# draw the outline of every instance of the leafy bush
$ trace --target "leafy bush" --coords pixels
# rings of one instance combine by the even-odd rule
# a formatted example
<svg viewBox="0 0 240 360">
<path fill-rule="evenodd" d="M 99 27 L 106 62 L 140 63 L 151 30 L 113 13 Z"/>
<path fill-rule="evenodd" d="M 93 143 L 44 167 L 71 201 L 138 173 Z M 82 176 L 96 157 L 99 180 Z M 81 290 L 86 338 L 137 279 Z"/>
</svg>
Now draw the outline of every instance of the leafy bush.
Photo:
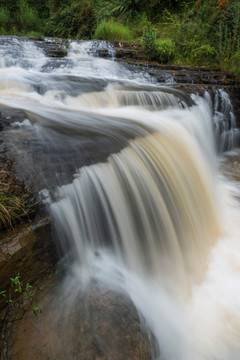
<svg viewBox="0 0 240 360">
<path fill-rule="evenodd" d="M 0 20 L 1 28 L 6 30 L 10 28 L 11 19 L 10 14 L 7 8 L 0 8 Z"/>
<path fill-rule="evenodd" d="M 148 23 L 144 28 L 143 30 L 142 43 L 143 48 L 145 53 L 150 60 L 155 59 L 157 54 L 156 43 L 156 31 L 152 24 Z"/>
<path fill-rule="evenodd" d="M 5 319 L 6 323 L 8 320 L 8 316 L 12 314 L 13 315 L 13 319 L 8 321 L 13 322 L 13 321 L 22 319 L 28 309 L 31 308 L 36 316 L 41 312 L 40 307 L 33 303 L 34 292 L 31 290 L 32 286 L 29 282 L 25 283 L 21 280 L 19 271 L 16 277 L 10 278 L 11 284 L 9 291 L 3 290 L 0 291 L 0 301 L 3 299 L 8 306 L 8 311 L 5 315 Z"/>
<path fill-rule="evenodd" d="M 19 3 L 19 12 L 17 17 L 18 19 L 18 26 L 19 30 L 26 31 L 36 30 L 40 30 L 41 28 L 41 21 L 38 15 L 38 13 L 35 9 L 30 7 L 27 1 L 28 0 L 20 0 Z"/>
<path fill-rule="evenodd" d="M 99 24 L 96 29 L 94 36 L 95 39 L 111 41 L 131 41 L 132 39 L 132 34 L 130 30 L 127 26 L 125 26 L 119 22 L 111 20 L 107 21 L 104 21 Z"/>
<path fill-rule="evenodd" d="M 174 42 L 170 39 L 169 38 L 165 39 L 160 39 L 156 40 L 156 31 L 154 27 L 149 23 L 144 28 L 142 40 L 142 45 L 147 56 L 149 60 L 156 60 L 161 63 L 167 63 L 173 60 L 174 59 L 176 50 L 175 51 L 175 46 Z"/>
<path fill-rule="evenodd" d="M 4 27 L 0 27 L 0 35 L 6 35 L 7 33 L 6 29 Z"/>
<path fill-rule="evenodd" d="M 94 5 L 96 13 L 97 21 L 100 22 L 104 20 L 109 20 L 114 17 L 122 21 L 131 21 L 140 14 L 144 12 L 145 9 L 149 6 L 149 2 L 146 0 L 120 0 L 122 1 L 116 0 L 96 0 Z"/>
<path fill-rule="evenodd" d="M 148 21 L 146 13 L 145 12 L 143 13 L 139 13 L 141 14 L 137 15 L 132 23 L 132 30 L 134 38 L 141 38 L 143 33 L 143 29 L 148 25 Z"/>
<path fill-rule="evenodd" d="M 229 66 L 229 70 L 235 74 L 236 76 L 240 77 L 240 50 L 239 50 L 231 57 Z"/>
<path fill-rule="evenodd" d="M 216 53 L 217 53 L 215 48 L 208 44 L 204 44 L 194 49 L 193 50 L 191 55 L 194 63 L 199 64 L 199 65 L 208 63 L 209 64 L 213 63 L 216 58 Z"/>
<path fill-rule="evenodd" d="M 172 61 L 174 59 L 176 51 L 174 42 L 170 39 L 158 39 L 156 42 L 156 59 L 161 63 L 168 63 Z"/>
<path fill-rule="evenodd" d="M 229 5 L 224 13 L 222 13 L 217 20 L 217 24 L 214 36 L 216 40 L 217 49 L 218 47 L 219 60 L 222 61 L 227 58 L 229 58 L 233 55 L 235 51 L 237 51 L 240 45 L 240 1 L 236 2 L 232 1 Z"/>
<path fill-rule="evenodd" d="M 47 31 L 48 34 L 60 37 L 67 38 L 74 38 L 83 39 L 90 38 L 92 34 L 95 23 L 95 18 L 92 4 L 91 0 L 82 0 L 78 2 L 65 5 L 56 12 L 53 12 L 50 18 Z"/>
</svg>

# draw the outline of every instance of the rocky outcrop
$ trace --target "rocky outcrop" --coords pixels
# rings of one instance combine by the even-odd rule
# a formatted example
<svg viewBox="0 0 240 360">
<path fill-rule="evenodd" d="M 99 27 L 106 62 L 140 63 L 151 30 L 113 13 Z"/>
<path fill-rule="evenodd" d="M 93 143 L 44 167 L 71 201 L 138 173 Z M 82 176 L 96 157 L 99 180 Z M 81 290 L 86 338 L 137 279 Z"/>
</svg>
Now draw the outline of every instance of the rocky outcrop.
<svg viewBox="0 0 240 360">
<path fill-rule="evenodd" d="M 36 317 L 31 310 L 25 314 L 24 321 L 15 321 L 8 330 L 8 360 L 41 360 L 45 359 L 52 360 L 88 360 L 92 359 L 101 360 L 148 360 L 152 359 L 148 336 L 142 331 L 138 314 L 133 304 L 125 295 L 116 293 L 99 287 L 96 283 L 93 283 L 87 293 L 77 282 L 69 286 L 69 279 L 66 293 L 66 283 L 56 285 L 59 281 L 55 277 L 44 283 L 44 287 L 35 300 L 42 310 L 41 314 Z"/>
<path fill-rule="evenodd" d="M 37 38 L 33 38 L 31 39 L 35 42 L 37 41 L 39 47 L 42 48 L 46 56 L 54 58 L 58 58 L 65 57 L 67 54 L 68 39 L 61 39 L 47 38 L 43 38 L 35 39 Z"/>
<path fill-rule="evenodd" d="M 55 252 L 52 240 L 50 222 L 47 216 L 40 220 L 29 223 L 22 224 L 18 226 L 13 230 L 5 231 L 0 234 L 0 278 L 1 290 L 7 290 L 10 286 L 10 277 L 14 277 L 19 272 L 21 276 L 21 280 L 25 283 L 29 282 L 33 283 L 41 278 L 51 267 L 55 262 Z M 4 300 L 0 299 L 0 308 L 4 306 Z"/>
<path fill-rule="evenodd" d="M 6 312 L 6 305 L 4 297 L 0 304 L 0 333 L 1 337 L 0 352 L 0 360 L 36 360 L 40 359 L 57 360 L 90 360 L 94 359 L 103 360 L 111 359 L 118 360 L 148 360 L 152 358 L 148 337 L 142 330 L 141 325 L 137 311 L 129 298 L 122 294 L 117 294 L 107 289 L 101 289 L 95 282 L 87 292 L 76 283 L 67 288 L 68 280 L 63 283 L 62 276 L 52 275 L 52 279 L 46 279 L 46 275 L 50 273 L 51 266 L 56 263 L 56 254 L 51 232 L 50 221 L 47 215 L 38 211 L 39 220 L 27 219 L 27 223 L 18 225 L 14 231 L 10 230 L 1 233 L 0 240 L 0 290 L 7 290 L 11 286 L 9 277 L 14 277 L 19 271 L 23 284 L 29 283 L 33 284 L 34 302 L 42 309 L 42 313 L 36 317 L 30 307 L 19 322 L 14 320 L 14 314 Z M 10 125 L 15 122 L 23 122 L 26 116 L 22 112 L 9 109 L 1 112 L 1 118 L 2 130 L 0 134 L 0 157 L 2 162 L 6 163 L 8 170 L 23 178 L 29 187 L 35 178 L 27 179 L 26 169 L 21 170 L 17 163 L 23 160 L 22 153 L 33 151 L 37 148 L 35 139 L 13 138 Z M 17 154 L 9 149 L 16 142 L 24 141 L 23 151 L 20 151 L 20 159 L 16 160 Z"/>
<path fill-rule="evenodd" d="M 165 82 L 167 77 L 171 77 L 174 82 L 185 84 L 196 84 L 227 85 L 239 85 L 239 81 L 237 81 L 235 77 L 230 74 L 219 69 L 206 66 L 171 65 L 164 64 L 160 64 L 154 61 L 149 61 L 144 53 L 140 43 L 114 42 L 112 44 L 115 60 L 128 62 L 128 64 L 138 66 L 140 70 L 148 73 L 160 82 Z M 108 49 L 96 48 L 96 54 L 101 57 L 112 57 L 112 52 Z"/>
</svg>

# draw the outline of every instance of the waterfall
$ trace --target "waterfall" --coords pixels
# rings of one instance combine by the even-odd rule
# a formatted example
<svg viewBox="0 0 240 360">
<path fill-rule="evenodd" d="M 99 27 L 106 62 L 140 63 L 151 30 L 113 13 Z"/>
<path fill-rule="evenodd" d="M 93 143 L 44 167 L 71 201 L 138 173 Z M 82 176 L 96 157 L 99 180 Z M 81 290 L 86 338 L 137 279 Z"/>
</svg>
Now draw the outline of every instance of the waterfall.
<svg viewBox="0 0 240 360">
<path fill-rule="evenodd" d="M 205 98 L 212 110 L 213 117 L 213 121 L 215 132 L 216 144 L 218 152 L 223 152 L 231 149 L 239 145 L 240 141 L 240 131 L 237 127 L 233 106 L 230 99 L 229 95 L 226 91 L 222 89 L 215 90 L 214 100 L 212 100 L 209 93 L 205 91 Z"/>
<path fill-rule="evenodd" d="M 44 174 L 45 189 L 41 188 L 41 194 L 50 212 L 63 258 L 69 271 L 77 282 L 87 284 L 93 279 L 103 286 L 128 295 L 135 305 L 142 320 L 142 324 L 156 340 L 152 355 L 153 359 L 166 360 L 238 360 L 240 355 L 240 282 L 239 205 L 240 191 L 235 172 L 239 170 L 239 160 L 234 160 L 235 167 L 231 168 L 232 180 L 224 169 L 234 156 L 238 156 L 239 135 L 230 98 L 224 89 L 217 89 L 213 101 L 207 91 L 203 97 L 188 94 L 164 84 L 159 84 L 152 78 L 118 63 L 112 59 L 100 59 L 96 56 L 95 45 L 90 42 L 71 42 L 67 58 L 52 60 L 46 56 L 40 47 L 23 39 L 7 39 L 3 37 L 0 41 L 1 52 L 4 59 L 0 64 L 0 107 L 22 110 L 27 117 L 21 122 L 15 122 L 11 128 L 6 130 L 12 137 L 25 136 L 29 144 L 37 144 L 38 153 L 32 162 L 27 147 L 15 152 L 16 156 L 27 157 L 26 164 L 31 163 L 30 172 L 36 171 L 39 175 Z M 109 51 L 113 51 L 109 44 L 100 43 L 97 49 L 106 46 Z M 21 50 L 18 58 L 12 55 Z M 37 61 L 32 60 L 37 52 Z"/>
<path fill-rule="evenodd" d="M 188 272 L 193 277 L 201 278 L 206 267 L 206 258 L 209 248 L 216 240 L 220 230 L 216 210 L 218 201 L 214 196 L 212 175 L 200 151 L 199 147 L 183 125 L 169 123 L 163 119 L 159 131 L 133 141 L 118 154 L 111 155 L 106 163 L 98 164 L 81 169 L 76 175 L 72 184 L 58 188 L 56 197 L 61 199 L 51 204 L 51 211 L 55 219 L 63 244 L 67 241 L 74 245 L 73 251 L 77 261 L 85 265 L 89 252 L 93 253 L 104 247 L 110 247 L 114 255 L 129 267 L 142 274 L 146 273 L 166 278 L 171 274 L 175 278 L 182 279 Z"/>
</svg>

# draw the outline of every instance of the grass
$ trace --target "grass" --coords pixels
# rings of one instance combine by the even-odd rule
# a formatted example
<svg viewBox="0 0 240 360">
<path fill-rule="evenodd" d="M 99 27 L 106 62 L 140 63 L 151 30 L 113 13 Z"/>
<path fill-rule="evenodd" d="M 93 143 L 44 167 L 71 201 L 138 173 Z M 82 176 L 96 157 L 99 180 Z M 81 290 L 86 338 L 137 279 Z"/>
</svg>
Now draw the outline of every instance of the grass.
<svg viewBox="0 0 240 360">
<path fill-rule="evenodd" d="M 12 175 L 0 164 L 0 229 L 12 228 L 16 223 L 20 222 L 22 218 L 27 216 L 26 200 L 27 200 L 29 196 L 29 192 L 24 188 L 24 184 L 19 180 Z"/>
<path fill-rule="evenodd" d="M 121 23 L 117 21 L 111 20 L 107 20 L 109 21 L 104 21 L 99 24 L 96 29 L 93 37 L 96 39 L 100 40 L 115 41 L 131 41 L 133 40 L 133 36 L 131 31 L 128 26 L 124 25 Z"/>
</svg>

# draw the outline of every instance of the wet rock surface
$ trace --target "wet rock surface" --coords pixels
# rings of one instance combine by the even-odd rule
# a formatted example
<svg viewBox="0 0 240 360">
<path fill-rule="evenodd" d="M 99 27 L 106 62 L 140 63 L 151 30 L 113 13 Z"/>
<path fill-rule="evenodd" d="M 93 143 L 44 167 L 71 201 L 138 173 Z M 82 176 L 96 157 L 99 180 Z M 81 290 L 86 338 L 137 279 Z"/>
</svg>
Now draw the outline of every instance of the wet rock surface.
<svg viewBox="0 0 240 360">
<path fill-rule="evenodd" d="M 137 311 L 131 301 L 124 295 L 118 294 L 100 287 L 94 282 L 89 289 L 80 288 L 76 283 L 73 288 L 68 288 L 69 292 L 63 292 L 62 284 L 54 277 L 47 281 L 35 301 L 41 307 L 42 311 L 36 318 L 31 310 L 25 314 L 24 320 L 13 323 L 8 330 L 8 360 L 43 360 L 78 360 L 126 360 L 139 359 L 146 360 L 151 359 L 151 352 L 147 336 L 142 331 Z"/>
<path fill-rule="evenodd" d="M 5 163 L 17 177 L 23 181 L 26 186 L 34 192 L 37 192 L 45 188 L 52 188 L 59 185 L 59 178 L 61 183 L 68 183 L 72 181 L 72 174 L 83 166 L 90 165 L 101 161 L 105 161 L 111 153 L 119 151 L 126 145 L 119 140 L 108 138 L 101 135 L 87 138 L 82 133 L 82 136 L 70 136 L 66 134 L 63 141 L 59 140 L 58 133 L 53 130 L 49 129 L 47 135 L 43 138 L 39 137 L 35 128 L 31 125 L 24 112 L 10 109 L 0 109 L 0 124 L 2 124 L 2 131 L 0 131 L 0 162 Z M 25 127 L 20 127 L 24 121 L 28 121 L 31 126 Z"/>
<path fill-rule="evenodd" d="M 206 67 L 201 66 L 197 67 L 191 66 L 177 66 L 157 64 L 151 63 L 152 62 L 147 63 L 141 60 L 137 61 L 134 59 L 128 61 L 129 64 L 138 65 L 141 70 L 145 71 L 155 78 L 160 82 L 166 82 L 166 75 L 171 78 L 173 82 L 185 84 L 199 84 L 206 85 L 204 84 L 219 85 L 238 85 L 238 83 L 234 77 L 229 74 L 217 69 Z"/>
<path fill-rule="evenodd" d="M 115 54 L 115 59 L 119 61 L 125 61 L 130 65 L 134 65 L 139 67 L 139 70 L 144 71 L 148 73 L 160 82 L 166 82 L 166 78 L 170 79 L 174 82 L 184 84 L 200 84 L 205 85 L 209 84 L 214 85 L 239 85 L 239 82 L 232 75 L 217 68 L 213 68 L 206 66 L 171 65 L 161 64 L 150 61 L 145 56 L 140 43 L 114 42 L 112 44 Z M 103 57 L 112 57 L 112 52 L 110 52 L 106 49 L 97 49 L 97 55 Z"/>
<path fill-rule="evenodd" d="M 66 39 L 43 38 L 35 39 L 36 38 L 29 39 L 37 43 L 39 48 L 43 49 L 44 52 L 46 56 L 55 58 L 56 57 L 60 58 L 66 56 L 67 52 L 66 50 L 68 45 L 68 40 Z"/>
<path fill-rule="evenodd" d="M 9 230 L 0 231 L 0 290 L 8 290 L 10 278 L 15 276 L 20 271 L 22 281 L 33 283 L 43 275 L 56 261 L 55 250 L 52 238 L 50 221 L 41 204 L 37 193 L 33 191 L 33 181 L 26 182 L 24 176 L 24 163 L 18 168 L 16 162 L 17 152 L 10 152 L 5 136 L 9 129 L 11 124 L 16 122 L 21 123 L 27 118 L 23 112 L 11 109 L 1 109 L 0 114 L 0 122 L 1 126 L 0 137 L 0 166 L 1 194 L 8 198 L 14 197 L 21 200 L 22 213 L 8 223 Z M 1 203 L 11 215 L 11 208 L 9 210 L 1 198 Z M 12 136 L 10 144 L 16 142 L 16 137 Z M 24 157 L 19 153 L 19 159 Z M 1 301 L 0 308 L 4 305 Z M 27 175 L 31 179 L 31 173 Z"/>
<path fill-rule="evenodd" d="M 33 301 L 42 308 L 42 312 L 37 318 L 31 310 L 27 311 L 22 320 L 7 324 L 2 321 L 0 322 L 2 341 L 0 348 L 0 360 L 36 360 L 41 359 L 58 360 L 73 359 L 90 360 L 94 359 L 103 360 L 111 359 L 116 360 L 151 359 L 151 352 L 147 336 L 142 331 L 137 311 L 129 299 L 124 295 L 116 294 L 109 290 L 100 288 L 95 284 L 87 291 L 79 289 L 77 285 L 66 294 L 62 289 L 61 279 L 53 277 L 42 282 L 38 293 Z M 0 277 L 1 289 L 7 290 L 10 285 L 9 279 L 19 272 L 24 283 L 29 282 L 35 287 L 41 277 L 45 278 L 56 261 L 56 253 L 52 238 L 50 220 L 39 213 L 40 221 L 28 220 L 27 224 L 21 224 L 13 231 L 1 233 L 0 242 Z M 23 112 L 5 108 L 1 113 L 2 130 L 0 134 L 1 143 L 0 148 L 1 161 L 5 163 L 14 174 L 18 176 L 30 187 L 37 191 L 34 173 L 29 173 L 27 164 L 30 159 L 41 155 L 44 159 L 44 152 L 39 151 L 37 140 L 30 131 L 24 131 L 26 137 L 19 136 L 21 132 L 21 126 L 15 129 L 12 125 L 16 122 L 20 124 L 27 119 Z M 3 315 L 5 303 L 4 298 L 0 305 Z M 56 172 L 56 162 L 52 162 L 53 171 Z M 72 291 L 74 295 L 74 301 L 72 297 Z"/>
<path fill-rule="evenodd" d="M 0 234 L 0 278 L 1 290 L 8 290 L 10 283 L 10 277 L 14 277 L 19 272 L 24 283 L 28 282 L 33 283 L 40 278 L 53 266 L 56 261 L 55 250 L 52 240 L 50 222 L 47 216 L 38 221 L 22 224 L 18 226 L 13 230 L 5 231 Z M 1 300 L 0 307 L 5 305 Z"/>
</svg>

